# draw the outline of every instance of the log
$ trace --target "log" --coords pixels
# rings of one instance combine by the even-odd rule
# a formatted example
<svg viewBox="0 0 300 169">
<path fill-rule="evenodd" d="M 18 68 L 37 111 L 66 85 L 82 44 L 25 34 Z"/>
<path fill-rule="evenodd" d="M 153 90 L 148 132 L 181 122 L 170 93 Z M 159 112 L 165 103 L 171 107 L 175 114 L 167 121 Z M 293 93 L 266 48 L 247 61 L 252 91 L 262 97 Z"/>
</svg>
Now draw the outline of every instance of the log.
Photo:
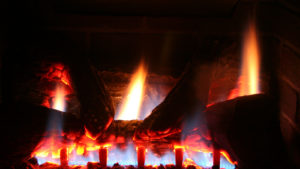
<svg viewBox="0 0 300 169">
<path fill-rule="evenodd" d="M 1 130 L 3 135 L 5 139 L 1 139 L 1 145 L 3 145 L 3 151 L 1 151 L 0 166 L 6 168 L 6 166 L 19 166 L 22 162 L 22 161 L 30 158 L 30 156 L 34 149 L 45 135 L 48 128 L 49 116 L 60 116 L 63 120 L 63 131 L 70 132 L 76 132 L 80 131 L 83 132 L 83 125 L 81 121 L 75 116 L 71 113 L 67 112 L 62 113 L 62 112 L 53 109 L 49 109 L 41 106 L 32 105 L 27 103 L 14 103 L 6 106 L 0 105 L 0 112 L 2 113 L 2 117 L 0 120 Z"/>
<path fill-rule="evenodd" d="M 72 81 L 72 84 L 74 87 L 81 105 L 81 116 L 83 120 L 85 126 L 89 133 L 94 137 L 101 135 L 109 126 L 113 119 L 115 112 L 112 100 L 109 94 L 106 90 L 103 80 L 96 73 L 96 71 L 87 60 L 86 58 L 82 57 L 74 57 L 77 59 L 69 58 L 68 60 L 70 68 L 70 73 Z"/>
<path fill-rule="evenodd" d="M 124 121 L 122 120 L 114 120 L 111 124 L 110 126 L 104 133 L 101 137 L 101 140 L 105 142 L 111 142 L 124 143 L 128 141 L 132 141 L 133 136 L 136 129 L 142 122 L 143 121 L 137 120 Z"/>
<path fill-rule="evenodd" d="M 225 149 L 230 155 L 232 159 L 238 161 L 238 168 L 281 168 L 291 168 L 288 161 L 280 131 L 277 102 L 278 101 L 271 96 L 264 94 L 255 94 L 257 95 L 252 95 L 235 98 L 235 99 L 215 104 L 207 108 L 206 113 L 205 111 L 208 126 L 214 141 L 216 145 L 222 149 Z"/>
<path fill-rule="evenodd" d="M 164 101 L 160 104 L 152 111 L 151 115 L 147 117 L 139 127 L 135 133 L 135 137 L 138 139 L 147 140 L 157 140 L 180 132 L 182 124 L 186 118 L 192 115 L 197 111 L 201 111 L 204 110 L 207 102 L 210 81 L 213 65 L 209 63 L 203 64 L 197 63 L 199 62 L 194 63 L 189 65 L 187 70 L 179 81 L 176 85 L 167 96 Z"/>
</svg>

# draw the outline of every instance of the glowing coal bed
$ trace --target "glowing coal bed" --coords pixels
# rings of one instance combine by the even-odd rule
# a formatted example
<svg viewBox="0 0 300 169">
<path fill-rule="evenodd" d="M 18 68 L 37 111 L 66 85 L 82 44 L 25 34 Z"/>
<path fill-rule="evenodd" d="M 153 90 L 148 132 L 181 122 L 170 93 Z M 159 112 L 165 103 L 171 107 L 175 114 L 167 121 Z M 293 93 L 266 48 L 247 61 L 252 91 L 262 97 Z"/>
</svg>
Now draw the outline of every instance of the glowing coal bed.
<svg viewBox="0 0 300 169">
<path fill-rule="evenodd" d="M 108 152 L 107 161 L 107 166 L 110 167 L 116 166 L 116 164 L 123 166 L 131 166 L 138 167 L 137 148 L 131 143 L 124 149 L 112 145 L 107 147 Z M 93 150 L 89 147 L 85 147 L 85 149 L 81 153 L 81 148 L 77 147 L 72 149 L 70 152 L 68 149 L 68 167 L 81 167 L 83 168 L 87 166 L 89 162 L 95 163 L 99 162 L 99 149 Z M 185 150 L 183 156 L 183 167 L 194 166 L 197 168 L 211 168 L 213 165 L 213 154 L 210 152 L 197 152 L 193 151 Z M 166 166 L 170 166 L 175 165 L 175 154 L 173 150 L 166 151 L 162 156 L 157 155 L 150 150 L 146 150 L 145 155 L 145 166 L 156 168 L 162 165 Z M 57 166 L 61 165 L 60 149 L 55 152 L 44 154 L 44 157 L 42 154 L 38 154 L 34 157 L 37 159 L 39 166 L 48 163 L 52 163 L 53 166 Z M 235 168 L 235 164 L 228 159 L 225 154 L 221 152 L 220 164 L 220 168 L 233 169 Z"/>
</svg>

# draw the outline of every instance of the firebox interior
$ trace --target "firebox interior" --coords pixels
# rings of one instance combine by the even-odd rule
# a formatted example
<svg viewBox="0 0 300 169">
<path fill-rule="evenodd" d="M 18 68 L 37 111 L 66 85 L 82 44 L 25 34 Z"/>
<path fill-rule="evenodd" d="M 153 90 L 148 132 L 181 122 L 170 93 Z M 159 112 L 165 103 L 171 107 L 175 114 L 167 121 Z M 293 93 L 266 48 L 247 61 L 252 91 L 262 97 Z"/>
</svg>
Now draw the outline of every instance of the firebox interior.
<svg viewBox="0 0 300 169">
<path fill-rule="evenodd" d="M 272 169 L 291 168 L 300 168 L 299 125 L 300 61 L 300 32 L 299 3 L 295 0 L 262 0 L 253 2 L 245 0 L 163 1 L 117 0 L 113 1 L 95 0 L 57 0 L 51 1 L 29 0 L 16 3 L 10 2 L 5 4 L 0 50 L 1 94 L 0 92 L 1 129 L 3 133 L 0 168 L 115 168 L 157 168 L 161 169 L 186 168 L 241 168 L 268 168 Z"/>
</svg>

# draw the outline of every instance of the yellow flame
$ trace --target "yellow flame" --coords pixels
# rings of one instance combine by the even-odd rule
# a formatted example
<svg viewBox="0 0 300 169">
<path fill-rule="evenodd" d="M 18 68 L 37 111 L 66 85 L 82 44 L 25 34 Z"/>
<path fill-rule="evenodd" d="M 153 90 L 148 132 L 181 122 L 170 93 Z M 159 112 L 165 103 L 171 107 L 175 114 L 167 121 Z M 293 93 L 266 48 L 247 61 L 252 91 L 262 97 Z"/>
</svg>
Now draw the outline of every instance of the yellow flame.
<svg viewBox="0 0 300 169">
<path fill-rule="evenodd" d="M 230 95 L 229 95 L 228 99 L 232 99 L 239 96 L 251 95 L 255 94 L 260 93 L 259 77 L 260 71 L 260 59 L 258 43 L 255 25 L 253 22 L 251 22 L 245 34 L 243 46 L 242 61 L 241 69 L 241 73 L 238 81 L 237 88 L 231 91 Z"/>
<path fill-rule="evenodd" d="M 78 146 L 76 150 L 76 153 L 79 155 L 83 155 L 84 153 L 84 146 Z"/>
<path fill-rule="evenodd" d="M 131 82 L 129 86 L 129 91 L 127 95 L 125 100 L 125 104 L 122 105 L 121 110 L 116 119 L 117 120 L 129 120 L 138 119 L 140 111 L 140 108 L 142 103 L 142 99 L 144 91 L 144 85 L 146 77 L 146 71 L 145 71 L 143 63 L 141 63 L 137 71 L 133 76 L 131 80 Z"/>
<path fill-rule="evenodd" d="M 255 26 L 252 22 L 249 27 L 249 29 L 245 38 L 243 52 L 242 67 L 241 76 L 243 84 L 241 84 L 240 96 L 241 95 L 247 95 L 256 94 L 260 92 L 259 87 L 259 73 L 260 69 L 259 65 L 260 63 L 260 59 L 257 41 L 257 37 L 256 33 Z"/>
<path fill-rule="evenodd" d="M 53 160 L 55 158 L 60 158 L 60 152 L 61 148 L 57 149 L 56 151 L 54 150 L 52 150 L 52 156 Z"/>
<path fill-rule="evenodd" d="M 62 111 L 64 112 L 65 110 L 65 95 L 64 88 L 60 86 L 57 86 L 55 93 L 54 102 L 53 106 L 52 107 L 52 108 L 57 110 Z"/>
</svg>

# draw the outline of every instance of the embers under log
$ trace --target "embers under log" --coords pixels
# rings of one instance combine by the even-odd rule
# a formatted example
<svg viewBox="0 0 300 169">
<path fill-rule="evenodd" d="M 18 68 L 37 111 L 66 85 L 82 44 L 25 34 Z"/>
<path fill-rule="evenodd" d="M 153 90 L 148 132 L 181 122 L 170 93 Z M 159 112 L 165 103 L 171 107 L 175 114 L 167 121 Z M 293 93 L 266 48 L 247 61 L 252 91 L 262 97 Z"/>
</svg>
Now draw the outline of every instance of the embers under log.
<svg viewBox="0 0 300 169">
<path fill-rule="evenodd" d="M 278 117 L 273 115 L 278 113 L 277 100 L 272 96 L 265 94 L 256 94 L 258 95 L 253 95 L 241 97 L 213 105 L 207 108 L 206 115 L 209 128 L 212 133 L 215 143 L 225 149 L 236 159 L 238 159 L 240 167 L 251 166 L 254 168 L 258 165 L 265 168 L 284 168 L 287 163 L 287 158 L 284 154 L 284 145 L 280 131 L 280 125 L 279 127 Z M 218 149 L 215 149 L 217 155 L 219 155 Z"/>
</svg>

